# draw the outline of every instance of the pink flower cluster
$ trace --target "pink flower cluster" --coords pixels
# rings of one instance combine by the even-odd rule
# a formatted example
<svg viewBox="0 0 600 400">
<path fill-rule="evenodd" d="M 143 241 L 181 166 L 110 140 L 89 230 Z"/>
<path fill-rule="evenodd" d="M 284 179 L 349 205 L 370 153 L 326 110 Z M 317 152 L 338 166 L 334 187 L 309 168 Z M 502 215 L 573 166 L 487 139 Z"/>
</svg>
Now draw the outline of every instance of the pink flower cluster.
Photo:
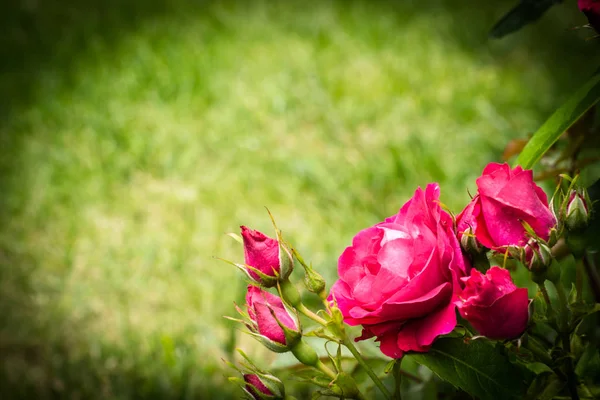
<svg viewBox="0 0 600 400">
<path fill-rule="evenodd" d="M 477 179 L 478 193 L 455 220 L 439 205 L 440 190 L 437 184 L 429 184 L 425 190 L 417 189 L 413 197 L 393 216 L 358 233 L 340 257 L 338 264 L 339 279 L 332 287 L 329 299 L 336 302 L 348 325 L 362 325 L 363 333 L 359 340 L 375 337 L 383 353 L 393 358 L 398 358 L 408 351 L 426 352 L 438 336 L 451 332 L 457 324 L 456 309 L 481 334 L 494 339 L 510 339 L 518 337 L 525 331 L 528 321 L 528 299 L 526 289 L 519 289 L 513 283 L 507 270 L 495 266 L 483 274 L 471 266 L 460 245 L 460 239 L 467 234 L 481 246 L 498 251 L 527 246 L 532 240 L 531 229 L 539 240 L 548 240 L 556 220 L 549 208 L 547 196 L 533 181 L 532 172 L 518 167 L 510 169 L 508 165 L 491 163 L 485 168 L 481 177 Z"/>
</svg>

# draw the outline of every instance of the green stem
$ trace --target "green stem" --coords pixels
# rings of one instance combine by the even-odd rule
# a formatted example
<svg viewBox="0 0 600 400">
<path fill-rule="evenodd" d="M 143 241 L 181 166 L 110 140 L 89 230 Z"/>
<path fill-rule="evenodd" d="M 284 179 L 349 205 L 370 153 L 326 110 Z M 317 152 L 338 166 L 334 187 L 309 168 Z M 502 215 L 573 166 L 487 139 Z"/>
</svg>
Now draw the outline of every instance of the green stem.
<svg viewBox="0 0 600 400">
<path fill-rule="evenodd" d="M 319 360 L 315 366 L 318 369 L 334 381 L 338 378 L 337 374 L 331 369 L 321 361 Z M 366 399 L 362 393 L 358 389 L 358 387 L 355 387 L 356 391 L 355 396 L 356 394 L 356 399 L 361 400 L 366 400 Z M 353 384 L 356 385 L 356 383 Z"/>
<path fill-rule="evenodd" d="M 320 360 L 316 363 L 315 368 L 317 368 L 318 369 L 330 378 L 330 379 L 335 380 L 337 376 L 337 374 Z"/>
<path fill-rule="evenodd" d="M 553 318 L 555 314 L 546 288 L 544 281 L 538 283 L 538 287 L 543 296 L 544 299 L 547 306 L 547 316 L 551 319 Z"/>
<path fill-rule="evenodd" d="M 576 264 L 576 278 L 575 282 L 576 294 L 576 302 L 580 305 L 583 301 L 583 279 L 584 271 L 583 258 L 582 260 L 578 260 Z"/>
<path fill-rule="evenodd" d="M 558 317 L 558 321 L 560 334 L 563 345 L 563 349 L 566 353 L 565 362 L 565 371 L 567 379 L 567 384 L 572 400 L 579 400 L 579 396 L 577 390 L 577 379 L 574 371 L 573 360 L 571 356 L 571 351 L 569 329 L 569 310 L 567 297 L 563 286 L 560 280 L 554 283 L 557 293 L 559 306 Z"/>
<path fill-rule="evenodd" d="M 398 359 L 394 364 L 393 368 L 393 372 L 395 381 L 395 400 L 401 400 L 401 380 L 402 376 L 401 363 L 402 359 Z"/>
<path fill-rule="evenodd" d="M 295 307 L 298 311 L 314 321 L 323 326 L 326 326 L 327 322 L 327 321 L 319 316 L 315 313 L 308 309 L 304 304 L 301 303 Z"/>
<path fill-rule="evenodd" d="M 380 390 L 384 396 L 388 400 L 392 400 L 392 395 L 370 367 L 365 361 L 360 354 L 351 339 L 346 337 L 343 343 L 350 351 L 356 359 L 359 364 L 367 373 L 375 384 Z"/>
<path fill-rule="evenodd" d="M 583 261 L 591 288 L 594 295 L 595 301 L 600 303 L 600 277 L 596 268 L 595 264 L 594 259 L 590 253 L 586 253 L 583 258 Z"/>
<path fill-rule="evenodd" d="M 300 294 L 294 285 L 290 281 L 288 278 L 279 283 L 278 289 L 281 296 L 288 304 L 295 308 L 301 304 L 301 298 Z"/>
<path fill-rule="evenodd" d="M 538 360 L 551 367 L 552 367 L 553 361 L 548 353 L 533 337 L 529 336 L 526 341 L 524 347 L 526 348 L 534 354 Z"/>
</svg>

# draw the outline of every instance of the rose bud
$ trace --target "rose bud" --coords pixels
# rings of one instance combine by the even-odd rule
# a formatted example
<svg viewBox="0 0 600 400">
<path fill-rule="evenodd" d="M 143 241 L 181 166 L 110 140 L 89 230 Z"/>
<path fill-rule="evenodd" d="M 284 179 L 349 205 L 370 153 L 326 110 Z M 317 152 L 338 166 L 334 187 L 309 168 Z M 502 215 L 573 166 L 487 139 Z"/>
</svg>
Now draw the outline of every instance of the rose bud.
<svg viewBox="0 0 600 400">
<path fill-rule="evenodd" d="M 529 302 L 527 289 L 515 287 L 508 271 L 495 265 L 489 269 L 485 275 L 473 268 L 469 277 L 460 278 L 465 282 L 465 288 L 460 295 L 457 303 L 460 314 L 482 335 L 492 339 L 512 339 L 521 335 L 526 329 L 529 317 L 528 310 Z"/>
<path fill-rule="evenodd" d="M 271 350 L 275 352 L 285 352 L 291 349 L 301 337 L 299 325 L 297 318 L 287 309 L 279 297 L 257 287 L 249 284 L 246 298 L 249 320 L 247 325 L 254 337 Z"/>
<path fill-rule="evenodd" d="M 460 239 L 466 233 L 474 234 L 478 242 L 485 247 L 502 252 L 508 248 L 523 248 L 530 242 L 532 232 L 538 238 L 544 241 L 549 240 L 552 228 L 556 227 L 556 220 L 549 208 L 547 196 L 541 188 L 534 183 L 532 171 L 523 169 L 519 166 L 511 170 L 507 164 L 490 163 L 486 166 L 481 177 L 476 180 L 478 193 L 466 207 L 457 217 L 457 230 Z"/>
<path fill-rule="evenodd" d="M 596 30 L 596 32 L 600 32 L 600 2 L 596 0 L 578 0 L 578 6 L 580 10 L 584 13 L 588 20 L 590 26 Z"/>
<path fill-rule="evenodd" d="M 246 383 L 244 390 L 250 397 L 252 399 L 258 400 L 275 399 L 284 399 L 284 384 L 277 378 L 268 374 L 261 374 L 261 376 L 254 374 L 244 374 L 243 378 Z"/>
<path fill-rule="evenodd" d="M 245 260 L 245 265 L 243 268 L 250 278 L 264 287 L 272 287 L 276 285 L 278 280 L 282 280 L 287 279 L 292 270 L 293 259 L 289 250 L 281 241 L 271 238 L 256 230 L 241 226 L 241 234 L 243 239 Z"/>
<path fill-rule="evenodd" d="M 353 326 L 362 324 L 363 332 L 360 341 L 375 336 L 380 343 L 380 350 L 389 357 L 400 358 L 407 351 L 426 352 L 438 336 L 451 332 L 457 324 L 454 300 L 461 289 L 460 277 L 465 276 L 469 269 L 454 231 L 452 217 L 439 206 L 439 185 L 430 183 L 425 190 L 417 189 L 413 197 L 400 210 L 398 214 L 358 233 L 340 257 L 338 263 L 339 280 L 332 287 L 329 299 L 336 305 L 331 311 L 339 309 L 346 323 Z"/>
<path fill-rule="evenodd" d="M 581 193 L 576 190 L 573 190 L 569 197 L 569 199 L 566 208 L 566 213 L 565 224 L 569 230 L 573 231 L 581 229 L 587 226 L 589 219 L 589 206 L 588 208 L 589 201 L 585 200 L 588 197 L 586 192 Z"/>
</svg>

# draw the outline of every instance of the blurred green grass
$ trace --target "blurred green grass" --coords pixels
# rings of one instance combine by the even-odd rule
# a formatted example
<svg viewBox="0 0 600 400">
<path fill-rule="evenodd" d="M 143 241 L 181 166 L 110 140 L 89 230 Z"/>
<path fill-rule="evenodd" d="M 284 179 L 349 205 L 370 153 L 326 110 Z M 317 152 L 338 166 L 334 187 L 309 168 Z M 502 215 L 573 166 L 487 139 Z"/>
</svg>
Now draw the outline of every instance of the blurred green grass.
<svg viewBox="0 0 600 400">
<path fill-rule="evenodd" d="M 486 162 L 497 160 L 508 140 L 532 133 L 557 105 L 596 68 L 597 45 L 567 28 L 585 23 L 572 4 L 558 6 L 541 22 L 500 42 L 488 42 L 486 32 L 510 5 L 509 1 L 473 6 L 471 1 L 304 1 L 188 2 L 136 1 L 17 2 L 2 17 L 0 99 L 0 307 L 0 394 L 2 398 L 228 398 L 238 393 L 226 383 L 222 361 L 237 340 L 247 349 L 256 345 L 232 330 L 221 316 L 233 314 L 232 302 L 243 296 L 244 278 L 212 256 L 242 260 L 241 248 L 224 234 L 237 231 L 241 223 L 270 233 L 267 205 L 286 236 L 332 283 L 336 260 L 355 232 L 397 211 L 417 186 L 436 180 L 442 187 L 442 200 L 457 213 L 468 199 L 467 190 Z"/>
</svg>

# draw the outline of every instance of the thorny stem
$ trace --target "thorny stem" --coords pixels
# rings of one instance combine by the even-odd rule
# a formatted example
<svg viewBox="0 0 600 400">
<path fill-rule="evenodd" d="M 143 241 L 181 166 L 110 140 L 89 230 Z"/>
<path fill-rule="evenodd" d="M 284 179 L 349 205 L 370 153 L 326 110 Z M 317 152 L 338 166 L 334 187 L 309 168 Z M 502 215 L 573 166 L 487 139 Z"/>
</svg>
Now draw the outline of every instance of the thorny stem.
<svg viewBox="0 0 600 400">
<path fill-rule="evenodd" d="M 579 260 L 576 264 L 576 277 L 575 281 L 576 297 L 576 302 L 578 303 L 582 303 L 583 299 L 583 275 L 584 273 L 583 268 L 584 270 L 583 260 Z"/>
<path fill-rule="evenodd" d="M 401 363 L 402 359 L 398 359 L 394 364 L 393 369 L 393 373 L 395 381 L 395 400 L 401 400 L 401 380 L 402 376 Z"/>
<path fill-rule="evenodd" d="M 579 400 L 579 396 L 577 390 L 577 379 L 574 371 L 573 360 L 571 356 L 571 352 L 568 317 L 568 302 L 563 285 L 559 280 L 554 284 L 556 289 L 559 305 L 558 319 L 560 334 L 563 344 L 563 348 L 566 353 L 565 362 L 565 369 L 567 380 L 567 384 L 572 400 Z"/>
<path fill-rule="evenodd" d="M 359 364 L 367 373 L 375 384 L 380 390 L 384 396 L 388 400 L 392 400 L 392 395 L 370 367 L 365 361 L 360 354 L 351 339 L 345 336 L 343 343 L 350 351 L 356 359 Z"/>
</svg>

